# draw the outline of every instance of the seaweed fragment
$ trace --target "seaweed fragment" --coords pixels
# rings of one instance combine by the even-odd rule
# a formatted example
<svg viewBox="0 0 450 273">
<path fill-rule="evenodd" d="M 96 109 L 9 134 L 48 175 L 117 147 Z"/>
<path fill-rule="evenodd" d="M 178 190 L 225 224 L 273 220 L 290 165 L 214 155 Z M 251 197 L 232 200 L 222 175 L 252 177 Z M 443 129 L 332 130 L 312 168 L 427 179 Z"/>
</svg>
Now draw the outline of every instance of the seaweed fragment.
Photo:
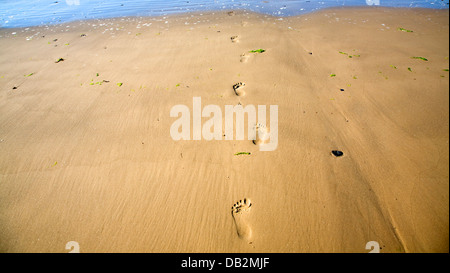
<svg viewBox="0 0 450 273">
<path fill-rule="evenodd" d="M 403 32 L 407 32 L 411 33 L 414 32 L 414 31 L 399 27 L 398 30 Z"/>
<path fill-rule="evenodd" d="M 239 152 L 233 155 L 239 156 L 237 155 L 251 155 L 251 153 L 249 152 Z"/>
<path fill-rule="evenodd" d="M 258 50 L 254 50 L 248 51 L 251 53 L 262 53 L 266 51 L 267 50 L 261 49 L 256 49 Z"/>
<path fill-rule="evenodd" d="M 428 61 L 428 59 L 423 57 L 410 57 L 413 59 L 419 59 L 424 61 Z"/>
<path fill-rule="evenodd" d="M 356 57 L 360 57 L 360 55 L 359 54 L 353 55 L 351 55 L 345 52 L 339 51 L 339 53 L 347 56 L 350 58 Z"/>
</svg>

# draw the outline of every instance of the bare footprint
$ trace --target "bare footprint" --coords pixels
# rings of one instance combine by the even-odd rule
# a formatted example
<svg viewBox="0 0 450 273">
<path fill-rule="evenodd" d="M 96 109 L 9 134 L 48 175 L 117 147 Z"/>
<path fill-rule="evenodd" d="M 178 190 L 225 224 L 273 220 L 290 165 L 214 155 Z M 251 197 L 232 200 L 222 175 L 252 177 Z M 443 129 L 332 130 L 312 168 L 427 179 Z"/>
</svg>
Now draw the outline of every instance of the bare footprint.
<svg viewBox="0 0 450 273">
<path fill-rule="evenodd" d="M 267 142 L 267 127 L 264 125 L 259 123 L 255 125 L 254 130 L 254 138 L 253 142 L 255 145 L 259 145 L 264 144 Z"/>
<path fill-rule="evenodd" d="M 232 43 L 238 43 L 239 41 L 238 36 L 233 36 L 229 39 L 231 39 Z"/>
<path fill-rule="evenodd" d="M 251 201 L 248 199 L 244 198 L 232 206 L 232 215 L 236 228 L 237 233 L 239 237 L 240 238 L 245 240 L 250 241 L 252 237 L 252 231 L 251 227 L 247 224 L 246 219 L 246 217 L 249 212 L 252 205 Z"/>
<path fill-rule="evenodd" d="M 250 57 L 247 53 L 244 53 L 240 55 L 240 62 L 245 63 L 247 62 Z"/>
<path fill-rule="evenodd" d="M 245 91 L 242 89 L 245 87 L 245 83 L 240 82 L 233 85 L 233 89 L 235 93 L 237 96 L 241 96 L 245 95 Z"/>
</svg>

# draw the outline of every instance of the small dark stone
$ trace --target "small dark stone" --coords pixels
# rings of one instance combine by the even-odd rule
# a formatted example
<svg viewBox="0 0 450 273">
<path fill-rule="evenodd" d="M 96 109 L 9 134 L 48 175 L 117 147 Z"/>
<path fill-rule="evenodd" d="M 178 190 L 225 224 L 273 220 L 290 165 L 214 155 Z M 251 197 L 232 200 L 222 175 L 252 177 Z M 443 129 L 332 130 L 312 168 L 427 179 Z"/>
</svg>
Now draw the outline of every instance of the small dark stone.
<svg viewBox="0 0 450 273">
<path fill-rule="evenodd" d="M 15 86 L 11 89 L 15 90 L 19 88 L 18 87 Z"/>
<path fill-rule="evenodd" d="M 346 91 L 344 89 L 340 89 L 341 92 Z"/>
<path fill-rule="evenodd" d="M 309 55 L 313 55 L 313 53 L 311 52 L 309 52 Z"/>
<path fill-rule="evenodd" d="M 341 157 L 345 154 L 341 151 L 337 150 L 334 150 L 333 149 L 332 154 L 337 157 Z"/>
</svg>

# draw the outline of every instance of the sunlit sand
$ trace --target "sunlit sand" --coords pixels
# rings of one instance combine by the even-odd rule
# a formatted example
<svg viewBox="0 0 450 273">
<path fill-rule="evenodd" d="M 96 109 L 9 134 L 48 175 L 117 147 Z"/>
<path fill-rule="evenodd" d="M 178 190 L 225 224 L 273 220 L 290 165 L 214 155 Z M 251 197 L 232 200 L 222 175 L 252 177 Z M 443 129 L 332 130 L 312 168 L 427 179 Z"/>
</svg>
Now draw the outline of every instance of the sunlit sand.
<svg viewBox="0 0 450 273">
<path fill-rule="evenodd" d="M 367 252 L 366 243 L 378 241 L 381 252 L 448 252 L 449 218 L 449 43 L 448 10 L 368 8 L 325 9 L 306 15 L 283 19 L 241 11 L 170 16 L 166 18 L 124 18 L 78 22 L 54 26 L 23 29 L 0 29 L 0 220 L 0 252 L 67 252 L 67 242 L 78 242 L 80 252 Z M 170 108 L 179 104 L 191 107 L 193 97 L 201 97 L 203 105 L 278 105 L 278 145 L 275 151 L 264 152 L 259 149 L 260 140 L 174 141 L 169 134 L 175 118 L 170 117 Z"/>
</svg>

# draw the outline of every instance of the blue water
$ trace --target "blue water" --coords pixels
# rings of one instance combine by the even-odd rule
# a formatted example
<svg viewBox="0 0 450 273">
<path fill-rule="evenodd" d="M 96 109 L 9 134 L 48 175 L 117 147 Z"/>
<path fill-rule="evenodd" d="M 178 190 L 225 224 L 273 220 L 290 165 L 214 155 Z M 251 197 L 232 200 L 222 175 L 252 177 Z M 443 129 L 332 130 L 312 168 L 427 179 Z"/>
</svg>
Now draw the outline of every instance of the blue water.
<svg viewBox="0 0 450 273">
<path fill-rule="evenodd" d="M 6 28 L 44 25 L 67 22 L 75 20 L 105 18 L 129 16 L 157 16 L 183 12 L 221 10 L 234 10 L 238 9 L 282 17 L 302 14 L 323 8 L 345 6 L 362 6 L 413 7 L 448 9 L 449 0 L 419 0 L 415 1 L 407 0 L 294 0 L 194 0 L 121 0 L 0 0 L 0 27 Z"/>
</svg>

